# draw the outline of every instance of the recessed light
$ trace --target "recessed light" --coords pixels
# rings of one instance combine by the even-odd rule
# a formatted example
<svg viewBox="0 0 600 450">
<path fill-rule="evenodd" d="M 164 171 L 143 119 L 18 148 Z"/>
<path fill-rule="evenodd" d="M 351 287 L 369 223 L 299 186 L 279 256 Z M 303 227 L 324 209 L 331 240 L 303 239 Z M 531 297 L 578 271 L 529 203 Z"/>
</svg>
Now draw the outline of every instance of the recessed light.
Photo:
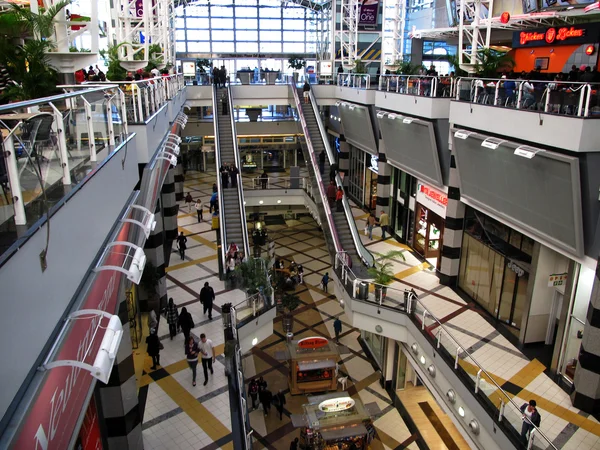
<svg viewBox="0 0 600 450">
<path fill-rule="evenodd" d="M 423 366 L 426 362 L 426 360 L 423 354 L 422 356 L 421 354 L 420 359 L 421 364 L 423 364 Z"/>
<path fill-rule="evenodd" d="M 263 204 L 263 200 L 261 200 L 260 199 L 259 204 Z"/>
<path fill-rule="evenodd" d="M 252 340 L 252 346 L 255 346 L 256 345 L 258 341 L 257 337 L 254 337 Z"/>
<path fill-rule="evenodd" d="M 463 407 L 462 406 L 458 408 L 458 412 L 461 417 L 465 417 L 465 411 Z"/>
<path fill-rule="evenodd" d="M 277 203 L 280 204 L 281 202 L 281 200 L 277 200 Z"/>
</svg>

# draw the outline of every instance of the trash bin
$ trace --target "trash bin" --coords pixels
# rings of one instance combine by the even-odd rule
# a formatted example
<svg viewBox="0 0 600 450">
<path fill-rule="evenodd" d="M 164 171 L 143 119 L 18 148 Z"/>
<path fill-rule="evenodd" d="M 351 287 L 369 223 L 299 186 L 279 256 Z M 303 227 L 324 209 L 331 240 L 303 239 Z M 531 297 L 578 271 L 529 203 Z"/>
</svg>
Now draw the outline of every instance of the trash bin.
<svg viewBox="0 0 600 450">
<path fill-rule="evenodd" d="M 292 332 L 288 332 L 286 335 L 286 338 L 287 342 L 291 342 L 293 338 L 293 334 Z"/>
<path fill-rule="evenodd" d="M 368 284 L 364 282 L 362 282 L 358 284 L 357 288 L 356 297 L 357 299 L 366 300 L 368 297 Z"/>
</svg>

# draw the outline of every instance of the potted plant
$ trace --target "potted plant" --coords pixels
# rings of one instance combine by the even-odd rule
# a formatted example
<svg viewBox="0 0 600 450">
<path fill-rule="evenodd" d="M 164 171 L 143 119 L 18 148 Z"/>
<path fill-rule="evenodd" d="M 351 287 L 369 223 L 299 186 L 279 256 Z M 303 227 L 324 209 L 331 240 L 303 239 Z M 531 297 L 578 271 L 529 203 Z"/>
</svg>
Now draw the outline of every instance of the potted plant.
<svg viewBox="0 0 600 450">
<path fill-rule="evenodd" d="M 237 278 L 241 281 L 242 288 L 246 290 L 247 295 L 250 296 L 262 291 L 268 287 L 268 282 L 266 270 L 266 260 L 261 258 L 249 258 L 248 260 L 240 263 L 235 270 Z"/>
<path fill-rule="evenodd" d="M 353 72 L 357 74 L 365 74 L 366 72 L 366 65 L 361 59 L 357 59 L 355 60 L 354 61 L 354 67 Z"/>
<path fill-rule="evenodd" d="M 501 70 L 509 70 L 513 68 L 515 64 L 514 60 L 509 56 L 507 52 L 503 52 L 487 48 L 478 49 L 478 63 L 474 65 L 477 76 L 484 78 L 494 78 L 498 77 L 498 72 Z"/>
<path fill-rule="evenodd" d="M 288 60 L 288 67 L 296 71 L 302 70 L 306 65 L 306 60 L 301 57 L 296 55 L 292 55 Z M 298 72 L 294 72 L 293 75 L 295 84 L 298 80 Z"/>
<path fill-rule="evenodd" d="M 203 58 L 205 59 L 198 59 L 196 60 L 196 64 L 197 72 L 200 74 L 205 74 L 207 69 L 209 69 L 211 64 L 209 59 Z"/>
<path fill-rule="evenodd" d="M 162 309 L 160 304 L 160 300 L 157 288 L 160 282 L 160 275 L 156 267 L 152 262 L 147 260 L 141 279 L 139 292 L 140 306 L 141 311 L 147 312 L 153 309 L 158 312 Z"/>
<path fill-rule="evenodd" d="M 392 260 L 398 258 L 405 261 L 405 257 L 402 251 L 391 251 L 379 257 L 381 258 L 374 263 L 374 267 L 369 268 L 368 272 L 373 278 L 373 282 L 375 286 L 375 297 L 377 302 L 381 302 L 385 298 L 387 291 L 387 287 L 393 280 L 394 274 L 392 270 Z"/>
<path fill-rule="evenodd" d="M 292 312 L 301 304 L 300 299 L 298 295 L 294 292 L 290 292 L 288 293 L 284 293 L 281 301 L 284 312 L 282 319 L 282 325 L 284 333 L 292 333 L 293 329 L 293 317 Z"/>
</svg>

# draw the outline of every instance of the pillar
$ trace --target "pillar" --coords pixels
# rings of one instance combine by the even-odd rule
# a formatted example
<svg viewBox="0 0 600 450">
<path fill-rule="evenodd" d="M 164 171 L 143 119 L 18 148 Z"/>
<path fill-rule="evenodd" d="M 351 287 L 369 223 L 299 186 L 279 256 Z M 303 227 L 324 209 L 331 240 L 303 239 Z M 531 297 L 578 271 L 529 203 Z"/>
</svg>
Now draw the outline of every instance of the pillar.
<svg viewBox="0 0 600 450">
<path fill-rule="evenodd" d="M 174 173 L 175 195 L 175 201 L 184 201 L 184 179 L 185 181 L 184 164 L 180 163 L 173 169 Z"/>
<path fill-rule="evenodd" d="M 344 136 L 340 135 L 339 139 L 340 145 L 340 151 L 338 155 L 339 167 L 338 166 L 340 175 L 343 175 L 343 183 L 344 187 L 348 187 L 349 165 L 349 145 L 346 141 Z"/>
<path fill-rule="evenodd" d="M 378 216 L 383 211 L 389 214 L 390 210 L 389 206 L 390 202 L 391 184 L 391 179 L 392 167 L 387 162 L 384 142 L 381 138 L 379 142 L 378 166 L 377 189 L 377 208 L 376 215 Z"/>
<path fill-rule="evenodd" d="M 175 172 L 173 168 L 170 168 L 167 173 L 161 192 L 161 197 L 163 221 L 163 226 L 165 233 L 165 240 L 167 244 L 165 248 L 169 247 L 169 252 L 172 241 L 176 239 L 178 232 L 177 217 L 179 206 L 176 199 L 175 188 Z M 168 255 L 165 259 L 168 265 Z"/>
<path fill-rule="evenodd" d="M 100 382 L 96 383 L 97 396 L 99 403 L 98 407 L 103 418 L 106 432 L 107 450 L 143 450 L 143 444 L 140 409 L 138 401 L 136 380 L 131 341 L 127 302 L 125 294 L 119 306 L 118 314 L 123 326 L 123 334 L 110 377 L 106 385 Z"/>
<path fill-rule="evenodd" d="M 600 259 L 597 265 L 592 292 L 584 329 L 577 366 L 574 379 L 574 389 L 571 395 L 573 406 L 594 415 L 600 412 Z"/>
<path fill-rule="evenodd" d="M 160 208 L 160 202 L 157 202 L 157 206 L 155 211 L 156 227 L 147 240 L 144 247 L 144 251 L 147 258 L 147 263 L 154 265 L 159 276 L 159 283 L 156 289 L 157 295 L 153 297 L 139 289 L 140 294 L 145 294 L 146 298 L 140 297 L 139 302 L 140 310 L 144 312 L 150 311 L 150 309 L 154 309 L 158 315 L 161 307 L 167 305 L 166 276 L 166 266 L 164 244 L 163 221 L 162 212 Z"/>
<path fill-rule="evenodd" d="M 463 226 L 465 210 L 465 205 L 460 201 L 459 180 L 454 153 L 452 153 L 450 165 L 448 189 L 448 202 L 446 210 L 445 226 L 443 236 L 443 246 L 441 252 L 441 262 L 439 276 L 441 283 L 447 285 L 452 286 L 456 285 L 460 264 L 460 256 L 463 233 Z"/>
</svg>

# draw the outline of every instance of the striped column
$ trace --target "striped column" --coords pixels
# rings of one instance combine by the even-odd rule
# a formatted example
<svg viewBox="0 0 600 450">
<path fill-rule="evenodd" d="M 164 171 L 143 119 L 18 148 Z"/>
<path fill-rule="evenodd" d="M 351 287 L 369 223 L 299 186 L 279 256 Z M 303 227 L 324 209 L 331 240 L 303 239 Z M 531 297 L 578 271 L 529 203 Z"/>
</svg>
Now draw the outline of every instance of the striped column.
<svg viewBox="0 0 600 450">
<path fill-rule="evenodd" d="M 600 412 L 600 259 L 597 264 L 595 275 L 594 282 L 587 314 L 574 380 L 574 389 L 571 395 L 573 406 L 594 415 Z"/>
<path fill-rule="evenodd" d="M 136 380 L 131 342 L 129 321 L 127 305 L 125 298 L 120 304 L 118 314 L 123 326 L 123 334 L 110 377 L 106 385 L 100 382 L 96 383 L 96 391 L 99 402 L 98 407 L 104 420 L 108 450 L 140 450 L 144 449 L 142 434 L 140 409 L 138 401 Z"/>
<path fill-rule="evenodd" d="M 145 244 L 144 249 L 147 260 L 155 266 L 160 278 L 158 287 L 157 288 L 158 298 L 151 302 L 147 299 L 140 299 L 139 304 L 141 312 L 147 312 L 153 309 L 159 314 L 161 306 L 165 306 L 167 303 L 166 278 L 166 273 L 167 261 L 165 261 L 165 235 L 163 231 L 163 219 L 161 210 L 158 201 L 155 213 L 156 225 L 154 230 L 150 235 Z"/>
<path fill-rule="evenodd" d="M 176 201 L 184 201 L 184 181 L 185 179 L 184 166 L 182 163 L 178 163 L 178 165 L 173 169 L 174 173 L 175 193 L 175 197 Z"/>
<path fill-rule="evenodd" d="M 389 214 L 390 210 L 389 206 L 390 202 L 391 186 L 391 179 L 392 167 L 387 162 L 385 151 L 385 146 L 384 142 L 381 138 L 379 141 L 378 168 L 377 187 L 377 201 L 376 199 L 377 209 L 376 214 L 378 217 L 382 210 Z"/>
<path fill-rule="evenodd" d="M 463 233 L 463 227 L 465 211 L 465 205 L 460 201 L 459 180 L 454 153 L 452 153 L 450 165 L 448 189 L 448 204 L 446 210 L 445 227 L 443 235 L 443 245 L 441 253 L 441 261 L 439 277 L 442 284 L 453 286 L 456 285 L 460 264 L 460 255 Z"/>
<path fill-rule="evenodd" d="M 174 169 L 170 168 L 167 173 L 161 192 L 161 199 L 163 219 L 164 223 L 165 239 L 169 243 L 168 247 L 172 241 L 176 239 L 178 232 L 177 217 L 179 206 L 176 199 L 175 190 L 175 182 Z"/>
<path fill-rule="evenodd" d="M 340 175 L 344 174 L 343 175 L 343 183 L 346 188 L 348 186 L 349 166 L 349 145 L 346 141 L 343 135 L 340 135 L 339 139 L 340 145 L 340 151 L 338 155 L 339 167 L 338 167 Z"/>
</svg>

